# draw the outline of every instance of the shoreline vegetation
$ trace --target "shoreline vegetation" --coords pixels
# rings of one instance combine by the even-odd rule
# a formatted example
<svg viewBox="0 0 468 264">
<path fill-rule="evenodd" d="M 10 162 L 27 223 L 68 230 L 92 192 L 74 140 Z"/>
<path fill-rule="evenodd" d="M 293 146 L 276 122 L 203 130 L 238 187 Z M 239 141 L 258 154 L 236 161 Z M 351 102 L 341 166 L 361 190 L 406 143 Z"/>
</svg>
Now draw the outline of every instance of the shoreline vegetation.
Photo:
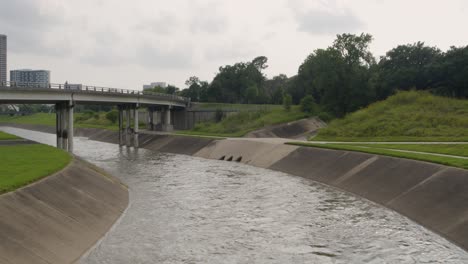
<svg viewBox="0 0 468 264">
<path fill-rule="evenodd" d="M 12 145 L 4 146 L 0 145 L 0 194 L 12 191 L 41 179 L 61 170 L 67 166 L 72 159 L 72 157 L 69 153 L 51 146 L 40 144 L 33 144 L 29 145 Z M 0 131 L 0 135 L 4 134 L 9 135 Z"/>
</svg>

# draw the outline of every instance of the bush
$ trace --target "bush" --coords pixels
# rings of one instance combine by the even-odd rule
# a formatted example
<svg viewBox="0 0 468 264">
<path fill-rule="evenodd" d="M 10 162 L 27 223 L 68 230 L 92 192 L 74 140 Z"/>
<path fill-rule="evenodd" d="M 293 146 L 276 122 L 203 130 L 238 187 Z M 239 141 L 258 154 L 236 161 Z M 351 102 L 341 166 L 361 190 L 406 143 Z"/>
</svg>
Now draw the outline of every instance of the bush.
<svg viewBox="0 0 468 264">
<path fill-rule="evenodd" d="M 334 117 L 330 113 L 326 112 L 320 112 L 317 116 L 323 121 L 327 123 L 331 121 Z"/>
<path fill-rule="evenodd" d="M 316 112 L 316 105 L 314 101 L 314 98 L 310 95 L 308 95 L 303 98 L 302 98 L 300 102 L 301 110 L 302 111 L 306 113 L 312 113 Z"/>
<path fill-rule="evenodd" d="M 287 94 L 286 93 L 283 97 L 283 105 L 285 110 L 289 112 L 291 109 L 292 102 L 292 98 L 291 95 Z"/>
<path fill-rule="evenodd" d="M 112 123 L 116 123 L 116 122 L 118 118 L 118 112 L 117 110 L 113 110 L 109 112 L 107 112 L 105 116 L 107 120 L 111 121 Z"/>
<path fill-rule="evenodd" d="M 80 114 L 82 115 L 78 115 L 75 117 L 75 121 L 79 122 L 81 121 L 85 121 L 92 118 L 95 114 L 94 112 L 90 110 L 87 110 L 82 113 Z"/>
<path fill-rule="evenodd" d="M 224 116 L 224 112 L 220 109 L 218 109 L 220 108 L 216 109 L 215 116 L 215 122 L 217 123 L 223 120 Z"/>
</svg>

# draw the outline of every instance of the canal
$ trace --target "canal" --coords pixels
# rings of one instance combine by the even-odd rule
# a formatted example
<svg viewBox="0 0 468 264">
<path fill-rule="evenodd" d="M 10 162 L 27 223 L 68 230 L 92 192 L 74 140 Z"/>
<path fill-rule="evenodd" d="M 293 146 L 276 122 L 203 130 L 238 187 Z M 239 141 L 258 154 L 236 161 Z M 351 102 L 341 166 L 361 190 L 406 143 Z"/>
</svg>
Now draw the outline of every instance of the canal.
<svg viewBox="0 0 468 264">
<path fill-rule="evenodd" d="M 141 149 L 136 151 L 109 144 L 77 138 L 75 148 L 76 155 L 106 170 L 123 181 L 130 188 L 130 205 L 126 212 L 106 236 L 80 260 L 83 264 L 100 263 L 468 263 L 468 253 L 443 238 L 392 211 L 360 198 L 299 177 L 231 162 L 201 159 L 188 156 L 159 153 Z M 44 143 L 54 145 L 55 135 L 11 128 L 1 128 L 1 130 Z"/>
</svg>

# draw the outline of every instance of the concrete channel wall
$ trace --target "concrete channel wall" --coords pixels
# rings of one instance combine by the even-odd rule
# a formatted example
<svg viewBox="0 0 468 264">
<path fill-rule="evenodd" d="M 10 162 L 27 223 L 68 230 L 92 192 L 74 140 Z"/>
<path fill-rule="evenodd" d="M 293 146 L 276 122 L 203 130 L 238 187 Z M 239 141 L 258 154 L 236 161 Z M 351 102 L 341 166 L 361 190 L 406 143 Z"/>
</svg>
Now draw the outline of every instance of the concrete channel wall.
<svg viewBox="0 0 468 264">
<path fill-rule="evenodd" d="M 205 138 L 159 135 L 141 135 L 140 140 L 140 147 L 158 151 L 190 155 L 211 159 L 219 159 L 237 161 L 247 164 L 279 171 L 306 178 L 329 185 L 360 196 L 394 210 L 422 225 L 436 232 L 468 251 L 468 171 L 431 163 L 356 152 L 333 150 L 285 145 L 274 141 L 250 139 L 236 139 L 216 140 Z M 108 131 L 96 131 L 88 130 L 80 132 L 92 139 L 113 143 L 117 143 L 117 133 Z"/>
<path fill-rule="evenodd" d="M 128 206 L 128 189 L 117 180 L 105 175 L 91 165 L 76 159 L 62 171 L 13 192 L 0 195 L 0 263 L 72 263 L 76 261 L 104 235 L 121 215 Z"/>
</svg>

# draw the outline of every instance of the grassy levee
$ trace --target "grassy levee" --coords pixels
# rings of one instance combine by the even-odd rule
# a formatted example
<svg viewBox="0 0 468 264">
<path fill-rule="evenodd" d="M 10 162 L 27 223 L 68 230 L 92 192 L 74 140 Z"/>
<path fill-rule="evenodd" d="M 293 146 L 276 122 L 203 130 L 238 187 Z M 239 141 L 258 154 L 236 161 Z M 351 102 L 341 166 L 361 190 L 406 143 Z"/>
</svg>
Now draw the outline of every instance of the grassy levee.
<svg viewBox="0 0 468 264">
<path fill-rule="evenodd" d="M 8 134 L 1 131 L 0 132 L 0 140 L 11 140 L 18 139 L 20 138 L 14 135 Z"/>
<path fill-rule="evenodd" d="M 259 104 L 239 104 L 217 103 L 194 103 L 192 106 L 193 109 L 204 110 L 218 110 L 216 109 L 225 110 L 238 110 L 242 111 L 246 110 L 253 111 L 268 110 L 281 109 L 284 107 L 281 105 Z"/>
<path fill-rule="evenodd" d="M 335 120 L 330 123 L 328 127 L 320 130 L 317 136 L 311 140 L 316 141 L 426 141 L 468 141 L 468 101 L 464 100 L 435 96 L 427 92 L 417 91 L 409 91 L 407 92 L 400 92 L 384 101 L 374 103 L 366 108 L 350 114 L 342 119 Z"/>
<path fill-rule="evenodd" d="M 40 125 L 55 126 L 56 122 L 55 119 L 56 117 L 54 113 L 49 114 L 47 113 L 36 113 L 31 115 L 19 116 L 0 116 L 0 123 L 10 123 L 23 124 Z M 118 130 L 118 125 L 113 123 L 105 118 L 105 113 L 97 113 L 93 116 L 86 116 L 86 114 L 80 113 L 75 113 L 74 120 L 75 118 L 74 126 L 78 128 L 101 128 L 111 130 Z"/>
<path fill-rule="evenodd" d="M 64 151 L 50 146 L 39 144 L 34 144 L 30 145 L 20 145 L 0 146 L 0 193 L 9 192 L 45 177 L 62 169 L 71 161 L 71 155 Z"/>
<path fill-rule="evenodd" d="M 396 149 L 385 148 L 378 145 L 358 145 L 354 144 L 350 145 L 344 144 L 321 144 L 317 143 L 295 142 L 291 142 L 286 144 L 301 146 L 322 148 L 340 150 L 345 150 L 389 156 L 400 158 L 412 159 L 417 160 L 441 164 L 444 165 L 461 168 L 468 169 L 468 159 L 457 158 L 453 157 L 444 157 L 421 153 L 415 153 L 401 152 Z"/>
<path fill-rule="evenodd" d="M 306 114 L 300 111 L 299 106 L 293 106 L 290 111 L 286 111 L 280 106 L 276 107 L 273 107 L 269 109 L 263 109 L 256 111 L 242 111 L 236 114 L 231 115 L 218 122 L 207 122 L 198 124 L 191 130 L 178 132 L 179 134 L 190 135 L 203 135 L 208 136 L 231 137 L 239 137 L 243 136 L 249 132 L 262 128 L 266 126 L 289 122 L 297 120 L 306 117 Z"/>
</svg>

